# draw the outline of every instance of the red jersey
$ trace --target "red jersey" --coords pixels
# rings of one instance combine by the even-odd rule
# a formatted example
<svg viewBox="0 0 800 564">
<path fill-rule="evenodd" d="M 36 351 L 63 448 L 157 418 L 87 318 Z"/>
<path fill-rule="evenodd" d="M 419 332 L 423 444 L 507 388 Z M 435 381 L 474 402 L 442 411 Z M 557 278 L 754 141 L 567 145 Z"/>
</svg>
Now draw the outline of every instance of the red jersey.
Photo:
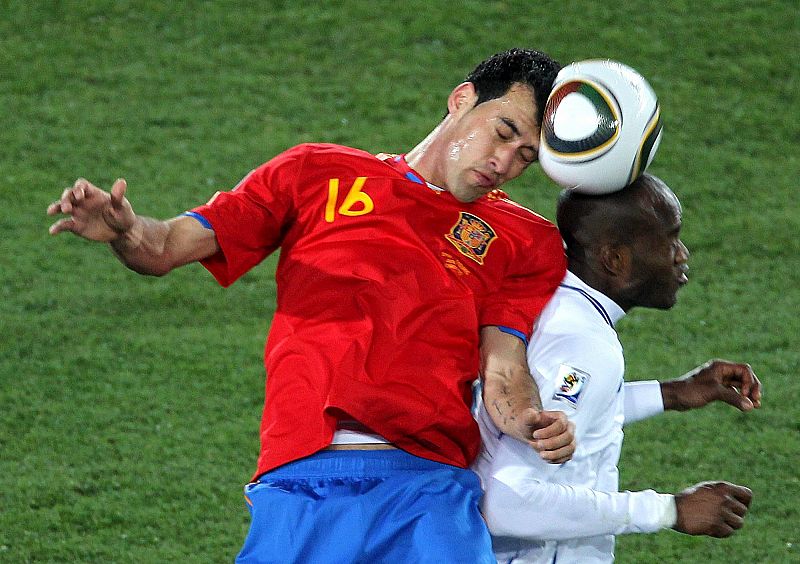
<svg viewBox="0 0 800 564">
<path fill-rule="evenodd" d="M 330 444 L 339 419 L 353 419 L 413 455 L 466 468 L 477 454 L 480 438 L 471 413 L 471 384 L 479 370 L 479 328 L 486 325 L 504 326 L 527 337 L 534 321 L 563 278 L 566 263 L 559 233 L 549 221 L 510 201 L 499 190 L 470 204 L 457 201 L 450 193 L 431 187 L 399 157 L 380 158 L 359 150 L 329 144 L 307 144 L 290 149 L 253 171 L 232 191 L 218 194 L 207 204 L 192 210 L 210 222 L 221 250 L 202 264 L 226 287 L 280 246 L 281 253 L 276 272 L 277 306 L 265 348 L 266 398 L 261 427 L 261 448 L 256 475 L 319 450 Z"/>
</svg>

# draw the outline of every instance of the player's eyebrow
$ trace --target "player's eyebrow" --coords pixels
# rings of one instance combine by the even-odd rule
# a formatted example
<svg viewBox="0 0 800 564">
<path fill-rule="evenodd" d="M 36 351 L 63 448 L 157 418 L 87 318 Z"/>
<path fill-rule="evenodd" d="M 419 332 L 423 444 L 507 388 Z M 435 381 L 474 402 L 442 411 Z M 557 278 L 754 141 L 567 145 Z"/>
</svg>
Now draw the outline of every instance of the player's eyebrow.
<svg viewBox="0 0 800 564">
<path fill-rule="evenodd" d="M 508 127 L 511 129 L 513 134 L 517 137 L 521 136 L 519 129 L 516 124 L 512 119 L 504 117 L 498 118 Z M 525 145 L 524 149 L 526 148 L 534 152 L 534 154 L 538 154 L 538 147 L 531 145 Z M 533 162 L 537 160 L 535 156 L 529 159 L 524 157 L 526 161 Z"/>
<path fill-rule="evenodd" d="M 500 117 L 500 119 L 503 123 L 509 127 L 516 136 L 520 136 L 520 132 L 514 121 L 508 118 L 502 117 Z"/>
</svg>

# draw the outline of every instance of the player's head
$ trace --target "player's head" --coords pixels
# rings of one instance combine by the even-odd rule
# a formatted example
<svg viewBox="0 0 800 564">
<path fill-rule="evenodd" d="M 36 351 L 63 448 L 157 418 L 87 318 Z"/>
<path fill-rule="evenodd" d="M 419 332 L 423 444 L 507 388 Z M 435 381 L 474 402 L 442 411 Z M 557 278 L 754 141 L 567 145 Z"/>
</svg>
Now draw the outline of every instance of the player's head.
<svg viewBox="0 0 800 564">
<path fill-rule="evenodd" d="M 545 104 L 560 66 L 548 56 L 533 50 L 513 49 L 493 56 L 478 65 L 468 76 L 466 80 L 452 91 L 448 99 L 448 113 L 438 132 L 444 147 L 440 164 L 436 165 L 435 181 L 441 182 L 460 202 L 471 202 L 519 175 L 538 158 L 540 127 Z"/>
<path fill-rule="evenodd" d="M 481 63 L 464 80 L 473 84 L 477 95 L 475 105 L 504 96 L 516 84 L 527 86 L 534 95 L 536 124 L 541 125 L 546 103 L 556 77 L 561 68 L 560 64 L 547 55 L 535 50 L 515 48 L 493 55 Z"/>
<path fill-rule="evenodd" d="M 682 212 L 679 200 L 664 182 L 655 176 L 644 174 L 624 190 L 601 196 L 592 196 L 564 190 L 558 201 L 557 222 L 566 245 L 570 269 L 588 283 L 613 299 L 626 311 L 635 306 L 668 309 L 676 303 L 678 290 L 687 280 L 689 251 L 680 239 Z"/>
</svg>

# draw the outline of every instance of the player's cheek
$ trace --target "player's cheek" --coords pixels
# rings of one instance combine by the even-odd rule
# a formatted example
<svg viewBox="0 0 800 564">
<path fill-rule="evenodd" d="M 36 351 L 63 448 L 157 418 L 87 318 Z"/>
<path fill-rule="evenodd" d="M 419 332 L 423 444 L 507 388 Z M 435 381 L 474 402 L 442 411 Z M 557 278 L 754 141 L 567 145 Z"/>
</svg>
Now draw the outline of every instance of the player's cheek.
<svg viewBox="0 0 800 564">
<path fill-rule="evenodd" d="M 529 163 L 519 158 L 517 158 L 514 163 L 511 170 L 510 178 L 515 178 L 519 176 L 526 170 L 529 165 Z"/>
</svg>

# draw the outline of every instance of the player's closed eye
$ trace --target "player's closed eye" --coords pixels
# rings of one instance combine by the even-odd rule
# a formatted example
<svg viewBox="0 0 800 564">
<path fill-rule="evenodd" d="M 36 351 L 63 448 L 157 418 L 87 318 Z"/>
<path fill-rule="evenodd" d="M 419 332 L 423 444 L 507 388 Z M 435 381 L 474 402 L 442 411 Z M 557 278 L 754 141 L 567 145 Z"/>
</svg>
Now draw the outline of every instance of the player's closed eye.
<svg viewBox="0 0 800 564">
<path fill-rule="evenodd" d="M 538 153 L 530 149 L 522 148 L 519 152 L 521 160 L 522 160 L 525 166 L 527 166 L 537 161 L 538 159 Z"/>
<path fill-rule="evenodd" d="M 506 141 L 510 140 L 512 137 L 512 133 L 509 131 L 504 131 L 498 128 L 496 132 L 498 136 L 501 140 Z"/>
</svg>

